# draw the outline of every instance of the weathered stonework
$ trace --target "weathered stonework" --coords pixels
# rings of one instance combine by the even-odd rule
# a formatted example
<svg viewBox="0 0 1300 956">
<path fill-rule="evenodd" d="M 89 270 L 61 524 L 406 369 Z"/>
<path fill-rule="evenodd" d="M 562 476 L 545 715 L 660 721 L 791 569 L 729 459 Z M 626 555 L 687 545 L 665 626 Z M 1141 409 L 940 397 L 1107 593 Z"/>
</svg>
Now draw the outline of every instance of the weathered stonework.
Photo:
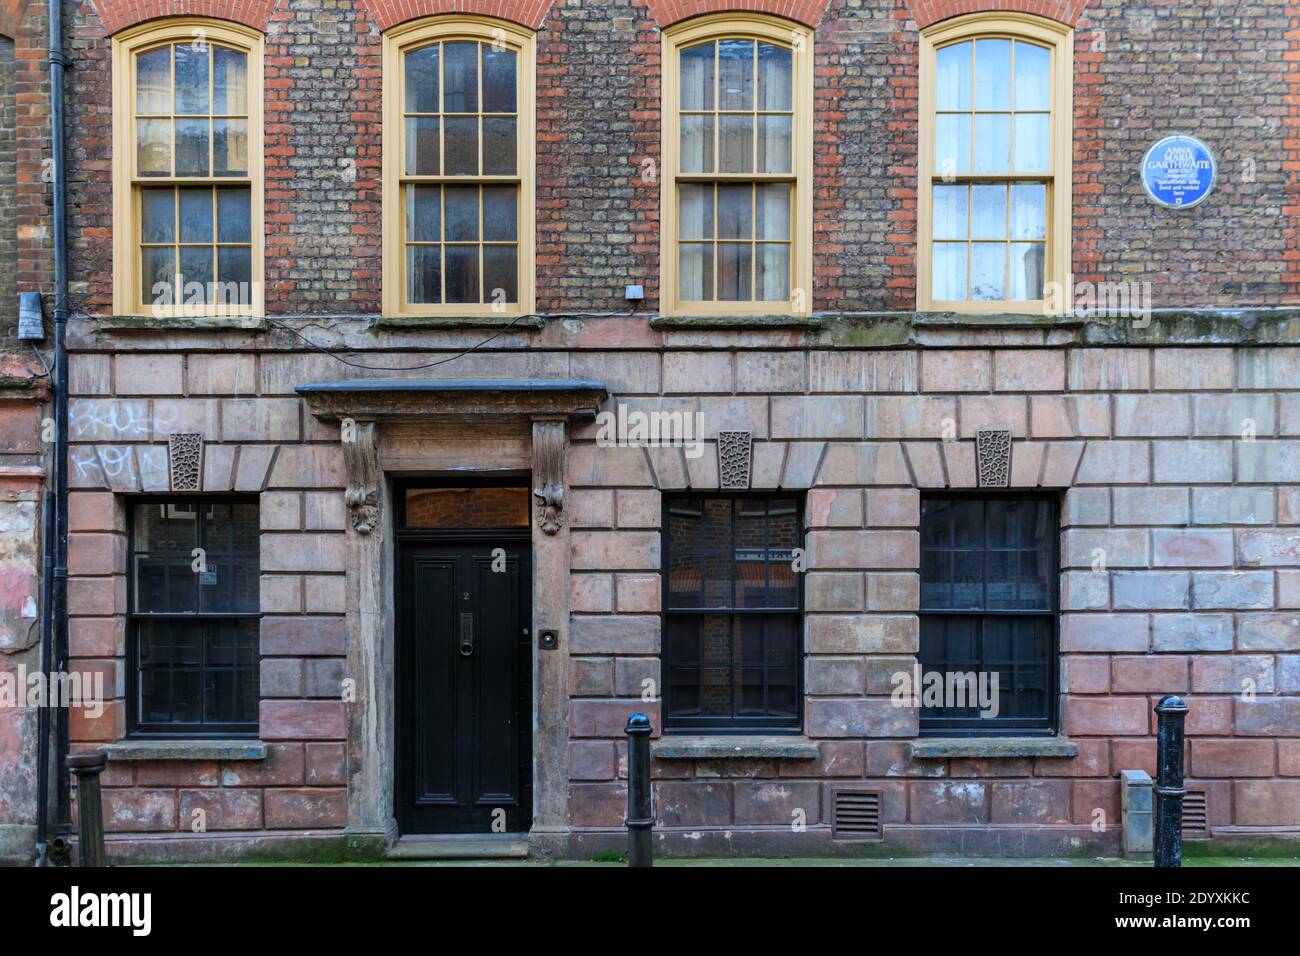
<svg viewBox="0 0 1300 956">
<path fill-rule="evenodd" d="M 1003 3 L 1075 24 L 1074 267 L 1078 280 L 1146 282 L 1152 321 L 1085 316 L 915 314 L 918 27 L 988 4 L 922 0 L 813 0 L 788 4 L 630 0 L 456 4 L 537 27 L 537 313 L 507 327 L 498 316 L 415 321 L 380 314 L 381 30 L 449 7 L 440 0 L 235 5 L 265 33 L 267 317 L 187 321 L 112 315 L 109 34 L 163 11 L 159 4 L 97 0 L 68 9 L 71 275 L 70 624 L 73 667 L 104 672 L 112 697 L 101 717 L 73 712 L 72 747 L 115 750 L 103 780 L 111 853 L 125 860 L 378 856 L 398 836 L 393 809 L 394 477 L 472 472 L 528 475 L 533 494 L 533 631 L 555 630 L 557 646 L 534 657 L 532 853 L 587 856 L 625 843 L 627 713 L 643 710 L 660 729 L 662 704 L 641 694 L 662 681 L 663 494 L 685 490 L 787 490 L 805 500 L 803 729 L 797 735 L 739 743 L 662 737 L 653 764 L 662 848 L 676 854 L 872 852 L 832 838 L 836 788 L 880 792 L 884 853 L 1120 854 L 1122 770 L 1154 771 L 1153 702 L 1168 692 L 1189 700 L 1188 788 L 1205 792 L 1212 840 L 1292 833 L 1300 804 L 1300 286 L 1294 59 L 1300 51 L 1300 16 L 1263 0 L 1143 5 L 1054 0 Z M 815 36 L 813 315 L 796 317 L 658 315 L 660 155 L 660 28 L 685 16 L 742 6 L 788 16 Z M 921 739 L 915 712 L 891 704 L 889 675 L 914 663 L 919 647 L 920 506 L 924 493 L 986 487 L 1054 492 L 1061 500 L 1060 736 L 1030 741 Z M 261 741 L 152 756 L 126 741 L 126 506 L 133 496 L 177 491 L 173 447 L 201 435 L 198 491 L 257 496 L 261 507 Z M 37 401 L 0 406 L 8 582 L 0 668 L 32 657 L 41 466 Z M 1193 212 L 1160 210 L 1144 201 L 1133 170 L 1147 144 L 1172 123 L 1218 148 L 1223 174 L 1211 200 Z M 19 131 L 16 277 L 22 290 L 49 286 L 40 129 Z M 598 445 L 593 414 L 615 406 L 701 414 L 704 449 Z M 31 839 L 33 713 L 0 711 L 1 806 L 0 830 Z M 28 15 L 15 45 L 16 87 L 25 104 L 39 104 L 42 18 Z M 201 808 L 213 833 L 191 840 L 187 820 Z M 631 281 L 647 290 L 636 312 L 622 296 Z M 349 366 L 305 345 L 283 326 L 354 363 Z"/>
</svg>

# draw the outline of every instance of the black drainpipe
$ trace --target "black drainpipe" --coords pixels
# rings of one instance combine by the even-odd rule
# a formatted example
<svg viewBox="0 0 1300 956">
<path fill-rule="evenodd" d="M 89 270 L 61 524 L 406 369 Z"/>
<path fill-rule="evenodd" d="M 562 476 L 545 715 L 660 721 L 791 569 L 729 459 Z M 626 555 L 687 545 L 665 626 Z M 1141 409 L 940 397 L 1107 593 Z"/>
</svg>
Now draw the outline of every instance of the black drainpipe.
<svg viewBox="0 0 1300 956">
<path fill-rule="evenodd" d="M 66 673 L 69 652 L 67 619 L 68 489 L 67 475 L 68 421 L 68 367 L 65 336 L 68 313 L 68 284 L 66 218 L 66 176 L 64 138 L 64 77 L 69 61 L 63 53 L 62 0 L 53 0 L 48 4 L 49 34 L 50 114 L 52 173 L 52 227 L 54 250 L 54 377 L 55 445 L 52 469 L 54 473 L 53 529 L 47 528 L 45 564 L 50 602 L 43 625 L 43 641 L 47 629 L 52 632 L 42 655 L 42 666 L 49 666 L 49 642 L 53 645 L 53 669 L 48 671 L 50 691 L 62 686 L 56 675 Z M 48 788 L 49 707 L 58 704 L 55 725 L 57 747 L 54 767 L 56 788 L 55 836 L 47 854 L 43 845 L 38 846 L 39 861 L 67 862 L 71 831 L 70 787 L 66 762 L 69 746 L 69 713 L 63 701 L 51 694 L 43 713 L 46 730 L 39 743 L 42 749 L 40 791 Z M 41 798 L 41 815 L 38 825 L 38 845 L 49 836 L 45 817 L 49 810 L 48 791 Z M 47 514 L 51 495 L 46 491 Z M 53 560 L 48 551 L 52 538 Z"/>
</svg>

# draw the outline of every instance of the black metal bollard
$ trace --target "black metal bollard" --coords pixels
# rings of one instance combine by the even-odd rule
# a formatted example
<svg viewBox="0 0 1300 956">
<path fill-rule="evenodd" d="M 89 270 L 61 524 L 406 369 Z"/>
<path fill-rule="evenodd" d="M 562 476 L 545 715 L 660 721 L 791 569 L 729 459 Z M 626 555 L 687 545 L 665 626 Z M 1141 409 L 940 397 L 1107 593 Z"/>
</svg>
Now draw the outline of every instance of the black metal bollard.
<svg viewBox="0 0 1300 956">
<path fill-rule="evenodd" d="M 633 713 L 629 717 L 625 732 L 628 738 L 628 798 L 627 825 L 629 837 L 628 867 L 650 867 L 654 864 L 650 830 L 654 827 L 650 773 L 650 754 L 649 749 L 652 727 L 647 714 Z"/>
<path fill-rule="evenodd" d="M 1157 780 L 1154 789 L 1155 802 L 1154 865 L 1158 868 L 1177 868 L 1181 866 L 1182 802 L 1186 792 L 1184 788 L 1184 724 L 1188 709 L 1184 701 L 1176 695 L 1169 695 L 1162 698 L 1154 709 L 1158 716 L 1157 761 Z"/>
<path fill-rule="evenodd" d="M 100 751 L 72 753 L 67 758 L 67 764 L 77 779 L 77 805 L 79 821 L 79 865 L 85 867 L 106 867 L 101 791 L 99 776 L 107 765 L 107 755 Z"/>
</svg>

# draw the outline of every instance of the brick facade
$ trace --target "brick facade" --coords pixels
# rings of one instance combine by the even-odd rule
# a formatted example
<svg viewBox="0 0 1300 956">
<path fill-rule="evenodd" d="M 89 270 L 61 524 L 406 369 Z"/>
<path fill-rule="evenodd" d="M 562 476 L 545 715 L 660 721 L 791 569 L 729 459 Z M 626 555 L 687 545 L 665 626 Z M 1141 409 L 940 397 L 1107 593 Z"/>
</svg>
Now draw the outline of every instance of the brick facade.
<svg viewBox="0 0 1300 956">
<path fill-rule="evenodd" d="M 152 16 L 232 5 L 92 2 L 68 7 L 71 278 L 78 314 L 71 323 L 71 650 L 78 669 L 104 673 L 113 701 L 100 719 L 73 718 L 73 747 L 96 748 L 125 736 L 127 509 L 133 496 L 169 490 L 167 436 L 180 431 L 204 435 L 203 492 L 260 498 L 262 759 L 112 760 L 102 782 L 113 853 L 138 857 L 215 857 L 285 841 L 353 837 L 369 760 L 356 704 L 339 692 L 357 673 L 358 591 L 373 586 L 391 603 L 393 580 L 360 581 L 339 425 L 316 419 L 294 388 L 337 379 L 596 380 L 609 386 L 609 407 L 701 412 L 706 452 L 598 446 L 595 424 L 569 425 L 561 593 L 534 597 L 562 611 L 563 697 L 540 718 L 560 735 L 561 766 L 537 784 L 568 830 L 548 851 L 585 855 L 621 844 L 626 798 L 625 720 L 636 709 L 661 726 L 660 703 L 641 698 L 646 681 L 661 682 L 662 494 L 718 488 L 717 431 L 751 429 L 753 486 L 799 495 L 806 518 L 803 733 L 816 757 L 655 759 L 659 828 L 671 853 L 856 852 L 831 838 L 832 807 L 839 788 L 880 790 L 889 849 L 1005 855 L 1119 852 L 1119 771 L 1154 768 L 1153 703 L 1166 692 L 1189 700 L 1188 789 L 1205 793 L 1213 837 L 1277 836 L 1300 825 L 1300 342 L 1293 307 L 1300 306 L 1297 85 L 1300 9 L 1260 0 L 1130 4 L 1007 0 L 995 8 L 1033 12 L 1075 25 L 1073 268 L 1077 279 L 1148 283 L 1156 314 L 1151 323 L 942 318 L 915 314 L 919 28 L 990 3 L 866 0 L 751 3 L 620 0 L 404 3 L 354 0 L 233 5 L 265 33 L 266 324 L 185 329 L 112 317 L 110 34 Z M 393 24 L 451 9 L 504 16 L 537 29 L 537 303 L 540 321 L 504 331 L 431 322 L 394 330 L 373 322 L 380 312 L 381 32 Z M 660 29 L 691 15 L 732 8 L 778 13 L 815 30 L 814 313 L 807 327 L 693 325 L 659 320 Z M 997 425 L 1013 431 L 1011 487 L 1056 493 L 1061 501 L 1060 727 L 1077 756 L 914 757 L 917 712 L 891 705 L 889 678 L 919 652 L 919 508 L 926 493 L 975 489 L 974 429 Z M 530 467 L 527 439 L 459 421 L 380 424 L 380 463 L 389 475 Z M 1174 213 L 1146 202 L 1136 170 L 1146 146 L 1173 129 L 1204 137 L 1220 159 L 1219 185 L 1206 205 Z M 45 288 L 37 231 L 23 244 L 23 208 L 37 225 L 44 197 L 36 175 L 19 201 L 18 287 Z M 345 354 L 350 366 L 311 349 L 283 327 Z M 645 285 L 646 300 L 631 311 L 622 294 L 628 283 Z M 21 111 L 15 188 L 24 189 Z"/>
<path fill-rule="evenodd" d="M 42 481 L 45 473 L 41 428 L 45 373 L 29 344 L 17 341 L 19 291 L 46 291 L 52 266 L 47 204 L 49 192 L 42 175 L 48 152 L 48 85 L 45 75 L 46 22 L 44 4 L 25 0 L 0 1 L 0 207 L 5 211 L 0 222 L 0 595 L 0 680 L 16 680 L 38 669 Z M 0 861 L 23 857 L 30 852 L 37 813 L 37 775 L 35 771 L 37 709 L 24 700 L 0 706 Z"/>
</svg>

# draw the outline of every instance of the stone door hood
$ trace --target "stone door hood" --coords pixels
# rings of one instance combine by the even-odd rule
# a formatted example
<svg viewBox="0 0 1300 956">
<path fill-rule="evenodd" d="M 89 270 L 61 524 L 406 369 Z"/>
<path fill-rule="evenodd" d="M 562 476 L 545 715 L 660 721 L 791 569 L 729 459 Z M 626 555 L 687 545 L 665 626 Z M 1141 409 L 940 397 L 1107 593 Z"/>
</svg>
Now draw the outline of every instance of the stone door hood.
<svg viewBox="0 0 1300 956">
<path fill-rule="evenodd" d="M 591 419 L 608 396 L 607 386 L 601 382 L 581 380 L 447 380 L 389 379 L 378 380 L 322 382 L 299 385 L 295 391 L 303 397 L 313 415 L 324 420 L 352 419 L 377 422 L 400 422 L 426 420 L 430 417 L 460 418 Z"/>
</svg>

